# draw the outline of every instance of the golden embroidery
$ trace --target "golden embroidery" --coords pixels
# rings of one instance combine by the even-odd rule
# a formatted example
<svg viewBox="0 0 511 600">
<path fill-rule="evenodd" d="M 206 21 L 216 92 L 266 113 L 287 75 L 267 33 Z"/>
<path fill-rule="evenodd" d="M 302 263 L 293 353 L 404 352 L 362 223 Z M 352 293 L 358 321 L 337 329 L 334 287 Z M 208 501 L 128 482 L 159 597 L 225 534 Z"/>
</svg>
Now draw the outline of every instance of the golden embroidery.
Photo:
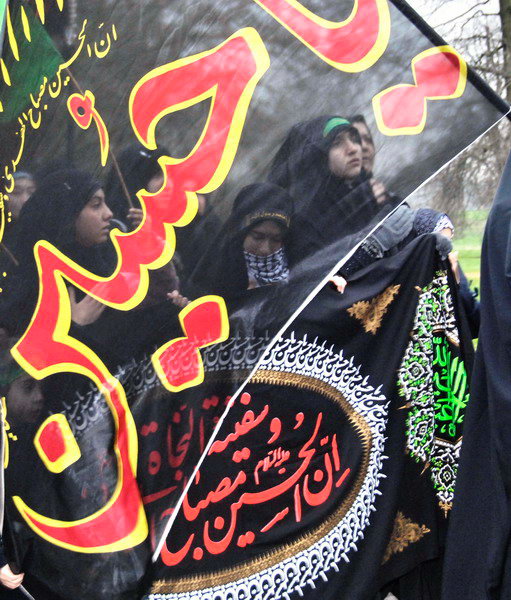
<svg viewBox="0 0 511 600">
<path fill-rule="evenodd" d="M 444 516 L 447 518 L 448 515 L 450 510 L 452 509 L 452 503 L 450 502 L 440 502 L 439 504 L 440 508 L 444 511 Z"/>
<path fill-rule="evenodd" d="M 382 565 L 389 560 L 391 556 L 402 551 L 411 544 L 417 542 L 431 531 L 424 525 L 419 525 L 403 515 L 404 514 L 398 511 L 394 524 L 394 526 L 389 543 L 386 549 L 382 562 Z"/>
<path fill-rule="evenodd" d="M 387 287 L 381 294 L 369 301 L 361 301 L 357 302 L 347 310 L 349 314 L 362 322 L 365 330 L 368 333 L 376 334 L 381 325 L 382 320 L 389 306 L 393 301 L 400 288 L 399 284 Z"/>
</svg>

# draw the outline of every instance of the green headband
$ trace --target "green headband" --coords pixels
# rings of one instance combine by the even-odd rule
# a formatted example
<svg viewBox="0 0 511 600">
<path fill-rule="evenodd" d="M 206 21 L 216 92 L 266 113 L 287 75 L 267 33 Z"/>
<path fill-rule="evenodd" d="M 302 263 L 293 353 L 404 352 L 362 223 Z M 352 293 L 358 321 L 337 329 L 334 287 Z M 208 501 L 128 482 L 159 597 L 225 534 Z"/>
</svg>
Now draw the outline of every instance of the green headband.
<svg viewBox="0 0 511 600">
<path fill-rule="evenodd" d="M 323 137 L 327 137 L 331 131 L 337 127 L 342 125 L 350 127 L 352 126 L 352 123 L 348 120 L 344 118 L 340 117 L 334 117 L 329 119 L 326 124 L 323 131 Z"/>
</svg>

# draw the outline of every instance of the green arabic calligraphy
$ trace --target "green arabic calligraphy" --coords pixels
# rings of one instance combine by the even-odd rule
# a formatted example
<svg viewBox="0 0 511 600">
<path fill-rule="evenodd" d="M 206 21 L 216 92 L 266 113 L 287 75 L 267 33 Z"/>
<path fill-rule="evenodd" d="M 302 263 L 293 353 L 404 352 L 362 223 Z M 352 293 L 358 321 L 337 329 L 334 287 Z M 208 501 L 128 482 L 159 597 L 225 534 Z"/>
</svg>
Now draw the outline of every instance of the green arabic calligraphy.
<svg viewBox="0 0 511 600">
<path fill-rule="evenodd" d="M 434 372 L 433 376 L 435 403 L 435 419 L 438 423 L 440 432 L 454 438 L 457 437 L 458 427 L 462 424 L 464 414 L 469 398 L 467 375 L 464 363 L 457 357 L 453 357 L 446 338 L 442 336 L 433 336 L 433 343 L 434 353 L 433 368 Z"/>
</svg>

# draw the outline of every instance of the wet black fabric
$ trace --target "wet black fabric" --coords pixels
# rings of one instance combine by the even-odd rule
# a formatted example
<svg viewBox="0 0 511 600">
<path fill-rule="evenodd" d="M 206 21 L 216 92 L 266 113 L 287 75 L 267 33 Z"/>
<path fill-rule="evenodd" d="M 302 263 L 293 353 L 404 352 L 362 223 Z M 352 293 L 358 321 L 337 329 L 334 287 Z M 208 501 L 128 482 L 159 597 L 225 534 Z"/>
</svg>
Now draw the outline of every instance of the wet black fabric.
<svg viewBox="0 0 511 600">
<path fill-rule="evenodd" d="M 197 214 L 193 221 L 187 227 L 181 228 L 176 228 L 176 241 L 177 255 L 176 266 L 181 281 L 184 287 L 200 261 L 201 257 L 205 255 L 207 249 L 211 247 L 212 241 L 218 239 L 219 232 L 222 230 L 223 222 L 214 211 L 208 199 L 204 214 Z"/>
<path fill-rule="evenodd" d="M 373 97 L 389 87 L 410 81 L 412 60 L 424 51 L 445 44 L 401 9 L 401 0 L 381 4 L 381 35 L 360 72 L 346 72 L 313 51 L 259 3 L 242 0 L 187 0 L 141 4 L 119 0 L 81 3 L 75 15 L 70 2 L 9 2 L 13 28 L 2 50 L 14 89 L 32 54 L 23 24 L 37 22 L 32 35 L 50 23 L 50 10 L 61 14 L 63 28 L 55 32 L 67 51 L 60 71 L 36 88 L 18 90 L 27 109 L 15 109 L 7 86 L 1 84 L 0 95 L 5 112 L 17 116 L 0 127 L 0 155 L 6 238 L 16 238 L 17 223 L 9 222 L 7 197 L 17 168 L 46 173 L 57 164 L 76 164 L 104 181 L 123 148 L 135 144 L 150 156 L 148 172 L 133 159 L 126 174 L 130 200 L 157 170 L 154 158 L 160 150 L 168 167 L 168 187 L 159 199 L 169 198 L 178 179 L 186 191 L 211 194 L 212 210 L 223 218 L 230 214 L 232 201 L 247 184 L 265 180 L 271 158 L 296 123 L 312 123 L 320 115 L 364 113 L 381 150 L 378 159 L 385 184 L 404 198 L 500 119 L 508 106 L 469 72 L 469 84 L 458 97 L 429 103 L 424 129 L 416 135 L 389 135 L 381 120 L 374 119 Z M 314 125 L 309 137 L 318 144 L 297 149 L 297 164 L 288 164 L 293 181 L 282 184 L 304 209 L 295 238 L 307 252 L 294 254 L 289 282 L 247 291 L 241 284 L 242 302 L 237 306 L 227 297 L 232 337 L 223 345 L 199 349 L 209 378 L 230 371 L 222 400 L 190 379 L 190 394 L 168 392 L 162 372 L 156 373 L 149 358 L 155 347 L 184 335 L 171 303 L 155 303 L 144 313 L 138 297 L 127 301 L 132 309 L 115 316 L 107 309 L 93 326 L 68 331 L 86 355 L 98 354 L 97 369 L 109 368 L 108 383 L 122 386 L 137 421 L 130 460 L 141 492 L 140 511 L 147 509 L 149 534 L 138 547 L 98 554 L 66 550 L 58 539 L 35 539 L 29 573 L 54 590 L 55 596 L 93 600 L 118 600 L 126 594 L 140 598 L 136 589 L 170 510 L 183 489 L 227 399 L 248 375 L 282 324 L 288 320 L 379 218 L 366 173 L 354 186 L 336 181 L 325 172 L 328 136 Z M 33 444 L 33 430 L 20 443 L 15 462 L 24 496 L 34 509 L 56 518 L 85 518 L 110 500 L 115 479 L 114 420 L 101 392 L 85 377 L 75 384 L 64 373 L 61 380 L 43 383 L 47 411 L 63 415 L 83 455 L 59 474 L 47 470 Z M 285 387 L 272 409 L 291 440 L 299 411 L 308 415 L 298 444 L 304 444 L 321 406 L 330 445 L 337 421 L 346 425 L 346 445 L 354 473 L 364 449 L 346 414 L 319 392 Z M 311 13 L 336 23 L 340 13 L 351 14 L 354 0 L 331 1 L 307 0 Z M 1 314 L 21 334 L 35 304 L 24 297 Z M 142 244 L 146 229 L 133 237 L 134 269 L 115 278 L 110 292 L 122 294 L 124 278 L 139 274 L 137 262 L 149 257 Z M 34 328 L 28 332 L 25 356 L 46 350 L 54 324 L 41 319 L 40 340 Z M 310 579 L 321 593 L 326 586 L 317 578 L 297 572 L 295 582 L 272 595 L 286 598 L 287 588 L 314 594 Z M 153 258 L 160 267 L 173 253 L 172 216 L 162 210 L 156 219 L 168 219 L 166 253 L 155 244 Z M 239 531 L 228 556 L 235 561 L 254 551 L 248 529 Z M 325 349 L 311 340 L 299 360 L 320 370 L 317 358 Z M 274 517 L 255 506 L 251 512 L 258 525 L 277 540 L 278 527 L 262 517 Z M 66 255 L 97 273 L 103 272 L 93 258 L 66 247 Z M 1 286 L 6 300 L 17 287 L 16 271 L 10 262 Z M 64 355 L 55 357 L 57 369 L 77 369 L 77 354 L 62 348 Z M 267 369 L 273 376 L 293 354 L 280 346 Z M 119 187 L 108 201 L 121 205 L 114 210 L 124 221 L 129 202 Z M 400 559 L 415 546 L 436 548 L 432 522 L 428 534 L 396 556 Z M 321 504 L 326 511 L 304 515 L 311 526 L 324 518 L 338 499 L 331 497 Z M 124 506 L 120 517 L 109 521 L 116 538 L 126 535 L 121 526 L 132 512 Z M 190 548 L 191 565 L 211 565 L 211 556 L 202 556 L 199 542 Z M 396 356 L 386 347 L 370 358 L 383 370 Z M 352 334 L 358 319 L 337 311 L 331 316 L 335 331 L 343 319 Z M 253 404 L 263 410 L 268 380 L 255 386 Z M 322 492 L 321 472 L 308 472 L 309 491 Z M 63 292 L 55 309 L 67 328 L 67 296 Z M 215 293 L 218 281 L 203 281 L 195 298 Z M 216 515 L 209 527 L 213 541 L 221 540 L 222 526 Z M 372 568 L 385 544 L 382 536 L 367 557 Z M 222 453 L 214 453 L 215 466 L 207 476 L 223 476 Z M 206 247 L 191 244 L 192 264 L 205 257 Z M 304 12 L 305 22 L 327 34 L 334 33 Z M 193 367 L 196 353 L 168 366 Z M 325 560 L 309 560 L 307 567 L 319 573 Z M 383 291 L 375 287 L 359 302 L 369 302 Z M 264 588 L 244 595 L 270 600 Z M 396 132 L 396 119 L 389 113 L 383 122 Z M 373 412 L 378 423 L 383 400 L 377 399 Z M 317 468 L 325 472 L 327 459 L 323 451 Z M 405 409 L 397 415 L 395 428 L 405 421 Z M 258 448 L 266 448 L 271 432 L 267 431 Z M 390 516 L 381 530 L 388 534 L 394 515 Z M 370 352 L 375 345 L 371 333 L 365 333 Z M 129 432 L 119 424 L 119 439 L 125 440 Z M 151 229 L 162 233 L 165 225 L 158 220 Z M 415 102 L 401 116 L 413 118 Z M 72 110 L 75 101 L 84 101 L 84 110 Z M 187 399 L 199 401 L 192 411 L 188 410 Z M 329 563 L 347 565 L 342 555 Z M 367 21 L 357 34 L 363 43 Z M 396 321 L 403 324 L 406 305 Z M 401 568 L 387 574 L 399 578 Z M 95 531 L 85 543 L 94 543 Z M 346 473 L 347 485 L 355 475 Z"/>
<path fill-rule="evenodd" d="M 462 414 L 458 416 L 451 437 L 441 429 L 451 422 L 438 407 L 448 400 L 430 395 L 428 403 L 402 386 L 408 375 L 412 383 L 432 376 L 435 366 L 422 363 L 419 354 L 412 360 L 415 336 L 426 335 L 426 344 L 443 342 L 470 373 L 471 344 L 454 280 L 446 263 L 439 260 L 433 236 L 422 236 L 393 257 L 385 258 L 357 273 L 342 295 L 327 286 L 302 312 L 245 387 L 243 397 L 234 404 L 189 491 L 152 573 L 151 599 L 196 597 L 203 598 L 275 598 L 345 600 L 372 600 L 383 590 L 408 590 L 403 599 L 439 600 L 442 556 L 456 466 L 454 459 L 462 428 Z M 208 429 L 221 416 L 233 383 L 249 364 L 254 339 L 240 337 L 205 355 L 206 379 L 203 388 L 189 391 L 165 426 L 162 415 L 137 413 L 144 423 L 158 423 L 159 449 L 166 430 L 173 465 L 162 464 L 155 478 L 140 473 L 141 482 L 147 480 L 148 513 L 155 524 L 162 523 L 177 491 L 158 498 L 169 480 L 180 486 L 178 472 L 203 449 Z M 362 421 L 354 428 L 351 418 L 357 413 L 381 425 L 365 446 Z M 441 438 L 445 440 L 443 459 L 436 448 L 427 462 L 418 454 Z M 296 475 L 307 456 L 311 460 L 303 489 Z M 379 457 L 372 469 L 366 461 L 368 447 Z M 426 422 L 435 429 L 435 437 L 429 438 L 420 424 Z M 340 485 L 328 487 L 332 468 L 336 474 Z M 336 384 L 342 392 L 342 401 L 331 394 Z M 433 421 L 421 421 L 422 410 L 431 417 L 436 410 Z M 327 457 L 339 450 L 339 464 Z"/>
<path fill-rule="evenodd" d="M 510 360 L 511 326 L 510 282 L 511 272 L 511 159 L 507 163 L 486 227 L 483 243 L 481 273 L 481 322 L 472 387 L 472 399 L 467 415 L 464 444 L 461 459 L 459 480 L 456 488 L 454 509 L 447 549 L 443 590 L 443 600 L 457 600 L 464 597 L 468 600 L 505 599 L 511 597 L 511 519 L 510 515 L 511 471 L 510 432 L 511 381 Z"/>
</svg>

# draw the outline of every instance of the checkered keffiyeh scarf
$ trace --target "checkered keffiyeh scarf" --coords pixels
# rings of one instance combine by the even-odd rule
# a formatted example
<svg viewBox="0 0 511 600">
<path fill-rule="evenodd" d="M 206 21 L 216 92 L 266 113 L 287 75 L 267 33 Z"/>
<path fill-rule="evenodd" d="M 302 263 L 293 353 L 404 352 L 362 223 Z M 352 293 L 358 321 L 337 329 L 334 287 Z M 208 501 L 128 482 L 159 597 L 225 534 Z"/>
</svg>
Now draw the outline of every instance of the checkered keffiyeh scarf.
<svg viewBox="0 0 511 600">
<path fill-rule="evenodd" d="M 244 253 L 249 279 L 253 279 L 261 286 L 275 283 L 281 281 L 287 281 L 289 277 L 289 269 L 287 259 L 283 247 L 274 253 L 267 256 L 260 256 L 244 251 Z"/>
</svg>

